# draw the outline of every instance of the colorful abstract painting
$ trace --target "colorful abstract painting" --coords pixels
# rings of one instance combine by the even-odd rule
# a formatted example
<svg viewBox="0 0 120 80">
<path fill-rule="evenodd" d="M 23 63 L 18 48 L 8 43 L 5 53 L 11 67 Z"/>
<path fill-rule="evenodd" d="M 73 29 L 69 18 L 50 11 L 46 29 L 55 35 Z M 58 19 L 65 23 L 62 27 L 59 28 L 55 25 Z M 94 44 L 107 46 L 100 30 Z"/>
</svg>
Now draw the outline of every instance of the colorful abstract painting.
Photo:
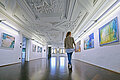
<svg viewBox="0 0 120 80">
<path fill-rule="evenodd" d="M 99 40 L 100 46 L 101 46 L 115 42 L 118 42 L 119 41 L 118 28 L 118 24 L 117 17 L 115 18 L 111 21 L 99 29 Z"/>
<path fill-rule="evenodd" d="M 86 50 L 87 49 L 94 48 L 94 33 L 90 34 L 84 41 L 84 49 Z"/>
<path fill-rule="evenodd" d="M 36 52 L 36 45 L 33 44 L 32 47 L 32 52 Z"/>
<path fill-rule="evenodd" d="M 76 47 L 75 52 L 81 52 L 81 40 L 76 43 Z"/>
<path fill-rule="evenodd" d="M 3 33 L 2 36 L 2 42 L 1 47 L 10 48 L 14 48 L 15 42 L 15 37 L 12 36 L 5 33 Z"/>
</svg>

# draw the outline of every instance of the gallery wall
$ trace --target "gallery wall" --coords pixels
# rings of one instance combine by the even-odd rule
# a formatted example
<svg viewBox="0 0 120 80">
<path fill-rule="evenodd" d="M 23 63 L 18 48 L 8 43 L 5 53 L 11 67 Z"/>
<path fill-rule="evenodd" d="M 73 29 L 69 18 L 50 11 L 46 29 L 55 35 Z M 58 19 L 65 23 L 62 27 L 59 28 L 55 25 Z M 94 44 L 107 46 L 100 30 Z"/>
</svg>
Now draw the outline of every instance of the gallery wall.
<svg viewBox="0 0 120 80">
<path fill-rule="evenodd" d="M 12 28 L 8 27 L 10 25 L 6 25 L 2 23 L 0 23 L 0 66 L 2 66 L 16 63 L 20 63 L 22 58 L 22 44 L 21 46 L 23 36 L 22 33 L 21 33 L 18 31 L 13 30 Z M 28 61 L 40 58 L 46 58 L 46 45 L 42 46 L 41 44 L 34 41 L 30 39 L 27 41 L 27 48 L 26 52 L 27 50 L 26 55 L 26 61 Z M 14 48 L 7 48 L 2 46 L 3 42 L 2 39 L 3 41 L 3 34 L 5 34 L 9 36 L 13 36 L 11 37 L 15 38 Z M 32 46 L 33 44 L 36 45 L 36 50 L 34 53 L 32 50 Z M 42 50 L 38 50 L 40 51 L 38 53 L 37 49 L 39 45 L 39 49 L 42 48 Z M 6 39 L 5 41 L 9 42 L 10 40 L 9 38 L 8 40 Z M 12 26 L 10 27 L 14 27 L 16 26 Z"/>
<path fill-rule="evenodd" d="M 47 46 L 43 46 L 42 49 L 42 58 L 47 58 Z"/>
<path fill-rule="evenodd" d="M 42 58 L 43 50 L 43 46 L 39 43 L 35 42 L 37 41 L 32 40 L 31 39 L 29 44 L 30 44 L 29 50 L 30 48 L 29 59 L 30 60 L 32 60 Z M 39 51 L 38 53 L 38 45 L 41 49 L 42 47 L 42 52 Z M 35 47 L 36 45 L 36 49 Z M 34 47 L 34 51 L 33 49 Z"/>
<path fill-rule="evenodd" d="M 5 65 L 16 63 L 18 63 L 22 61 L 18 58 L 21 58 L 21 53 L 22 49 L 20 47 L 20 42 L 22 42 L 22 35 L 15 31 L 11 29 L 8 29 L 10 28 L 6 26 L 1 23 L 0 24 L 0 66 Z M 10 35 L 14 37 L 15 37 L 15 43 L 14 48 L 9 48 L 1 47 L 2 43 L 2 38 L 3 40 L 2 35 L 4 33 Z"/>
<path fill-rule="evenodd" d="M 119 72 L 120 74 L 120 42 L 113 43 L 102 46 L 100 46 L 99 41 L 99 28 L 100 28 L 109 22 L 116 17 L 118 18 L 118 23 L 119 39 L 120 41 L 120 7 L 119 7 L 113 11 L 111 11 L 113 12 L 108 14 L 110 15 L 104 16 L 103 15 L 103 19 L 94 26 L 92 26 L 93 28 L 85 33 L 85 35 L 84 35 L 75 42 L 77 43 L 80 39 L 81 41 L 81 52 L 77 52 L 73 54 L 73 59 L 75 59 L 85 62 L 98 66 L 104 68 L 117 72 Z M 89 49 L 85 50 L 84 49 L 84 41 L 86 38 L 87 37 L 91 34 L 94 33 L 94 48 Z"/>
</svg>

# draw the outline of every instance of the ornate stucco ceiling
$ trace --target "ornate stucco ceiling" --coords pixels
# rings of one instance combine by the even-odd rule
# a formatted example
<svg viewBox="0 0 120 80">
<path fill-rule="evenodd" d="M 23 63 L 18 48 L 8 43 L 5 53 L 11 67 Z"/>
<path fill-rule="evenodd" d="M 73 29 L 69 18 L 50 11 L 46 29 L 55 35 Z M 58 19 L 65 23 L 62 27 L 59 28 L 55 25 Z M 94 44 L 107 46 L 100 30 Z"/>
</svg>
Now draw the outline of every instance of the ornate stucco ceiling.
<svg viewBox="0 0 120 80">
<path fill-rule="evenodd" d="M 66 32 L 68 31 L 72 31 L 72 32 L 75 36 L 77 29 L 82 30 L 82 27 L 84 26 L 79 26 L 87 19 L 89 20 L 90 17 L 93 16 L 93 15 L 106 0 L 0 0 L 0 4 L 1 8 L 5 10 L 8 14 L 10 16 L 14 19 L 20 24 L 27 30 L 30 31 L 35 34 L 41 38 L 49 44 L 56 45 L 62 45 L 65 37 Z"/>
<path fill-rule="evenodd" d="M 68 0 L 25 0 L 26 2 L 29 6 L 35 15 L 36 17 L 36 19 L 40 19 L 42 17 L 62 17 L 60 18 L 65 17 L 65 13 L 66 7 L 65 9 L 66 5 L 66 1 Z"/>
</svg>

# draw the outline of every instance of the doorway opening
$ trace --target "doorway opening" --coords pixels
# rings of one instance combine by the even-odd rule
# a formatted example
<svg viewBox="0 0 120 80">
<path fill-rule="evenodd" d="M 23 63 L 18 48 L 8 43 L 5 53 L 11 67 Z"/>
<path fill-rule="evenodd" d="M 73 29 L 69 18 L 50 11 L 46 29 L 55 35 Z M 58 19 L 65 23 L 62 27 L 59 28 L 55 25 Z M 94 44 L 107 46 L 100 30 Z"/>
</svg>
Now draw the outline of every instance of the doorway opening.
<svg viewBox="0 0 120 80">
<path fill-rule="evenodd" d="M 27 47 L 28 49 L 27 45 L 28 41 L 27 43 L 28 40 L 29 39 L 23 36 L 22 41 L 22 56 L 21 54 L 22 59 L 22 63 L 24 63 L 26 61 L 27 55 L 27 49 L 28 51 Z"/>
</svg>

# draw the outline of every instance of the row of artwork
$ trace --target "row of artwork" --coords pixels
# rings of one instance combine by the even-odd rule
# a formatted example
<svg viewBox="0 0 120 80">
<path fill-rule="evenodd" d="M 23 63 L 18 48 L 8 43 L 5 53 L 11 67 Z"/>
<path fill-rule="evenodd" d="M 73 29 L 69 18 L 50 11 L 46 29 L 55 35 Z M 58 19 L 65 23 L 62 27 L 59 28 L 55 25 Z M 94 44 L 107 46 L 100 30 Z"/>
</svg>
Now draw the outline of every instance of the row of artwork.
<svg viewBox="0 0 120 80">
<path fill-rule="evenodd" d="M 15 42 L 15 37 L 12 36 L 5 33 L 2 33 L 2 38 L 1 47 L 8 48 L 14 48 Z M 38 46 L 37 47 L 37 52 L 43 53 L 42 52 L 42 47 Z M 32 45 L 32 51 L 35 52 L 36 52 L 36 45 Z"/>
<path fill-rule="evenodd" d="M 119 42 L 119 37 L 118 22 L 117 17 L 115 18 L 100 28 L 99 29 L 99 42 L 100 46 L 102 46 L 116 42 Z M 90 34 L 87 38 L 84 39 L 84 50 L 91 49 L 89 48 L 94 48 L 94 33 Z M 76 52 L 81 52 L 81 40 L 77 42 L 76 47 Z"/>
<path fill-rule="evenodd" d="M 37 52 L 39 52 L 42 53 L 42 47 L 39 46 L 37 46 L 33 44 L 32 46 L 32 52 L 36 52 L 36 49 L 37 49 Z M 37 48 L 36 48 L 37 47 Z"/>
</svg>

